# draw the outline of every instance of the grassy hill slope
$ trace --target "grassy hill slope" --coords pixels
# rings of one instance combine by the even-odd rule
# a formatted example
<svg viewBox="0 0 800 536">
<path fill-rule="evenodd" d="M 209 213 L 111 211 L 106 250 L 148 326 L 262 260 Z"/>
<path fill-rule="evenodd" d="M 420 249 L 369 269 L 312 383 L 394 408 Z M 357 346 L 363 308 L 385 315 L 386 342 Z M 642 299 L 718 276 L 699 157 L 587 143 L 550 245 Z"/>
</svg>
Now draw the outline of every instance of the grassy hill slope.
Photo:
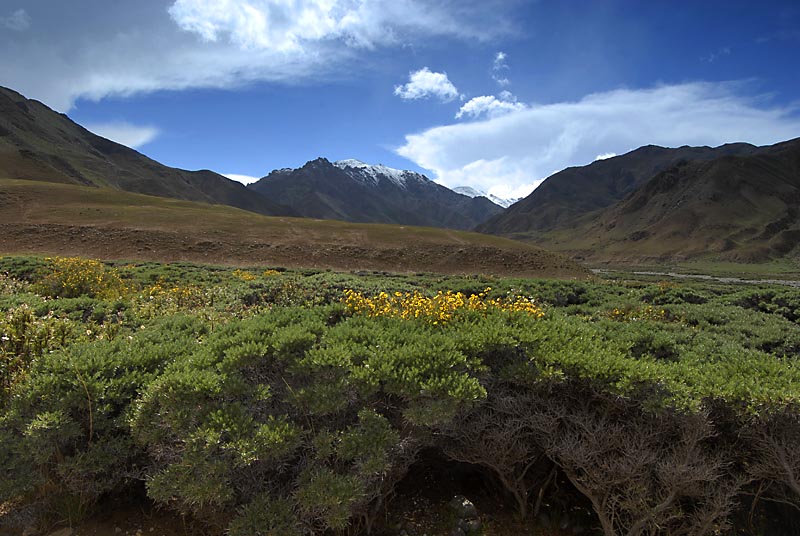
<svg viewBox="0 0 800 536">
<path fill-rule="evenodd" d="M 577 278 L 587 277 L 588 271 L 561 255 L 548 252 L 537 247 L 503 238 L 453 230 L 377 224 L 362 224 L 283 217 L 266 217 L 230 207 L 209 205 L 75 185 L 4 179 L 0 183 L 0 253 L 70 254 L 107 258 L 171 261 L 182 260 L 215 263 L 253 263 L 277 266 L 408 272 L 475 273 L 503 275 Z"/>
</svg>

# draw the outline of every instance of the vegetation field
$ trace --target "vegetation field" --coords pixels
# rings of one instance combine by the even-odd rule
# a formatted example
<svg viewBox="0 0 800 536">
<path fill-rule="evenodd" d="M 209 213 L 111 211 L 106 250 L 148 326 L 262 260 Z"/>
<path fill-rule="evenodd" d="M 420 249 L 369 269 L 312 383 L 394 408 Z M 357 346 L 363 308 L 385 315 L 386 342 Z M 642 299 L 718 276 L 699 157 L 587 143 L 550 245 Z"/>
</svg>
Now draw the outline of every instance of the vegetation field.
<svg viewBox="0 0 800 536">
<path fill-rule="evenodd" d="M 46 532 L 61 524 L 80 527 L 124 496 L 176 513 L 199 534 L 260 535 L 342 534 L 439 534 L 768 535 L 800 533 L 800 293 L 784 286 L 737 286 L 711 282 L 618 279 L 562 280 L 291 270 L 270 266 L 230 267 L 184 263 L 104 262 L 80 258 L 0 256 L 0 532 Z"/>
</svg>

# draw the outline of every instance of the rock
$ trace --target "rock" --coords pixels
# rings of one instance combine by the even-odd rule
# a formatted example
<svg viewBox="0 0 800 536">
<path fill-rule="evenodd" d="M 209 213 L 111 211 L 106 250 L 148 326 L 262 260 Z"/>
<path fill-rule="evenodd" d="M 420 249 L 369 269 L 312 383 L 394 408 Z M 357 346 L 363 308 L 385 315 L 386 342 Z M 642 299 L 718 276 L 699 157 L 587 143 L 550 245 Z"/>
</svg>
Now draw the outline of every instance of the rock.
<svg viewBox="0 0 800 536">
<path fill-rule="evenodd" d="M 459 518 L 466 519 L 474 519 L 478 517 L 477 509 L 471 501 L 465 497 L 460 495 L 455 497 L 450 501 L 449 505 L 454 512 Z"/>
<path fill-rule="evenodd" d="M 458 518 L 457 523 L 456 522 L 456 527 L 460 529 L 466 533 L 467 531 L 468 524 L 467 520 Z"/>
<path fill-rule="evenodd" d="M 116 534 L 120 534 L 124 531 L 119 526 L 115 526 L 114 529 L 114 533 Z"/>
<path fill-rule="evenodd" d="M 60 529 L 49 534 L 48 536 L 73 536 L 74 534 L 74 529 L 73 529 L 69 527 L 65 527 L 65 528 Z"/>
<path fill-rule="evenodd" d="M 466 536 L 466 533 L 461 529 L 457 527 L 450 532 L 450 536 Z"/>
</svg>

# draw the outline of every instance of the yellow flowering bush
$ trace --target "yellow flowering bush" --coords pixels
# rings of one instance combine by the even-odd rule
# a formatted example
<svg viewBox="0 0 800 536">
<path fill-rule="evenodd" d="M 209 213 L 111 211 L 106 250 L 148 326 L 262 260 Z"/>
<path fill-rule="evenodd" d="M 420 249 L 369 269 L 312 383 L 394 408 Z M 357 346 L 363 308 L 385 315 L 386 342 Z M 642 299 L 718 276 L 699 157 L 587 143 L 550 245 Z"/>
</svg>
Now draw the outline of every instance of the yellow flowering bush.
<svg viewBox="0 0 800 536">
<path fill-rule="evenodd" d="M 238 269 L 232 272 L 232 276 L 243 281 L 249 282 L 258 279 L 257 275 L 245 270 Z"/>
<path fill-rule="evenodd" d="M 267 269 L 262 273 L 262 277 L 273 277 L 281 275 L 281 272 L 273 269 Z"/>
<path fill-rule="evenodd" d="M 350 312 L 371 317 L 387 317 L 407 319 L 419 318 L 435 324 L 446 322 L 452 319 L 457 310 L 485 311 L 496 310 L 524 313 L 540 318 L 544 316 L 544 310 L 533 301 L 525 297 L 517 296 L 506 298 L 487 298 L 491 288 L 486 288 L 483 292 L 467 296 L 460 292 L 440 291 L 433 297 L 426 296 L 417 291 L 388 293 L 382 292 L 375 296 L 369 297 L 352 290 L 345 290 L 344 304 Z"/>
<path fill-rule="evenodd" d="M 107 266 L 100 261 L 75 257 L 54 257 L 45 259 L 50 265 L 49 270 L 34 284 L 34 290 L 41 295 L 52 297 L 69 298 L 84 296 L 105 299 L 116 299 L 128 293 L 129 289 L 117 270 Z"/>
</svg>

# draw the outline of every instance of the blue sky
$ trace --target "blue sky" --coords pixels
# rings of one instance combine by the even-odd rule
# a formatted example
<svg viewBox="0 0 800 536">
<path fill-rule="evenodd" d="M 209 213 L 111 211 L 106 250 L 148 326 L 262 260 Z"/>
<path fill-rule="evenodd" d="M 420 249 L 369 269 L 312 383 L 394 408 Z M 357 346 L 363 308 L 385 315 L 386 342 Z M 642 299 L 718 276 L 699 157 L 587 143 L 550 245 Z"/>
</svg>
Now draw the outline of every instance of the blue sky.
<svg viewBox="0 0 800 536">
<path fill-rule="evenodd" d="M 401 0 L 140 0 L 136 2 L 25 0 L 0 0 L 0 83 L 42 101 L 98 133 L 127 144 L 170 166 L 257 177 L 281 167 L 296 167 L 320 155 L 333 160 L 350 158 L 423 172 L 448 186 L 468 185 L 503 197 L 524 195 L 548 175 L 570 165 L 585 165 L 598 157 L 623 153 L 642 145 L 715 145 L 737 141 L 766 144 L 800 136 L 800 5 L 795 1 L 683 1 L 593 0 L 531 1 L 509 0 L 457 1 Z"/>
</svg>

